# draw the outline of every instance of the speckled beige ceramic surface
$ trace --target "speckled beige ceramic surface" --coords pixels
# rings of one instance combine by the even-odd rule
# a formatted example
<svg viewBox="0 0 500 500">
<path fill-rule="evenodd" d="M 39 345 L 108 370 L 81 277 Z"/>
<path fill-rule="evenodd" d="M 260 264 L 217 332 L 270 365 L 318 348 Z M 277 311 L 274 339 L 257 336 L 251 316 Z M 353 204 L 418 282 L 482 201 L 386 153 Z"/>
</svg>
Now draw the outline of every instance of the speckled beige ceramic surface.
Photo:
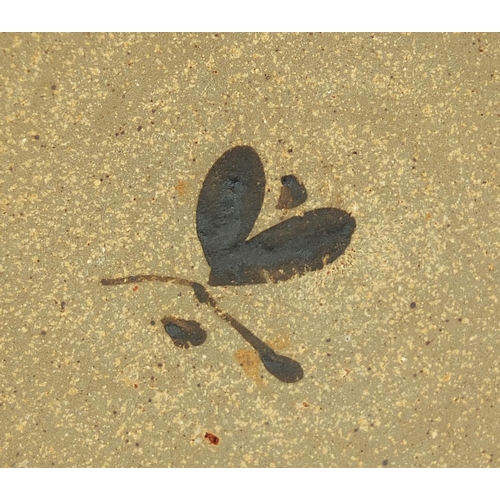
<svg viewBox="0 0 500 500">
<path fill-rule="evenodd" d="M 1 276 L 0 391 L 0 465 L 7 467 L 496 467 L 500 465 L 499 407 L 500 356 L 499 229 L 500 36 L 496 34 L 84 34 L 1 34 L 0 39 Z M 235 287 L 207 287 L 217 303 L 277 351 L 300 362 L 305 378 L 289 385 L 269 375 L 248 343 L 207 306 L 197 302 L 191 289 L 161 282 L 103 287 L 100 279 L 143 273 L 179 276 L 207 285 L 209 269 L 196 233 L 196 201 L 208 170 L 225 151 L 237 145 L 252 145 L 263 161 L 267 183 L 264 204 L 252 234 L 307 210 L 330 206 L 351 212 L 358 225 L 345 255 L 322 269 L 285 282 Z M 204 345 L 183 350 L 174 345 L 159 320 L 170 315 L 201 323 L 209 335 Z M 294 174 L 307 188 L 308 201 L 293 210 L 276 210 L 283 175 Z"/>
</svg>

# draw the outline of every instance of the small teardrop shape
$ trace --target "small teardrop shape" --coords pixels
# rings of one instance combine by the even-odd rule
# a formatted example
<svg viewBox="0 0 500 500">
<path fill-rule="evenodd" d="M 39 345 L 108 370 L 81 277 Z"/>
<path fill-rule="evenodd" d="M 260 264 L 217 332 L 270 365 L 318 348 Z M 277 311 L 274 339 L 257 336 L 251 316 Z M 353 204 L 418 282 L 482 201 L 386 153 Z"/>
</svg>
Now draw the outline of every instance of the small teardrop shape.
<svg viewBox="0 0 500 500">
<path fill-rule="evenodd" d="M 190 320 L 185 320 L 174 317 L 164 317 L 161 321 L 164 326 L 165 332 L 169 335 L 176 346 L 180 348 L 189 348 L 191 343 L 192 346 L 198 346 L 203 344 L 207 337 L 207 333 L 198 322 Z"/>
<path fill-rule="evenodd" d="M 307 192 L 305 186 L 293 175 L 286 175 L 281 178 L 282 186 L 278 203 L 276 206 L 277 209 L 290 209 L 302 205 L 307 199 Z"/>
<path fill-rule="evenodd" d="M 272 375 L 282 382 L 287 383 L 295 383 L 301 380 L 304 375 L 301 365 L 296 361 L 288 357 L 278 354 L 271 350 L 260 350 L 259 355 L 264 366 Z"/>
</svg>

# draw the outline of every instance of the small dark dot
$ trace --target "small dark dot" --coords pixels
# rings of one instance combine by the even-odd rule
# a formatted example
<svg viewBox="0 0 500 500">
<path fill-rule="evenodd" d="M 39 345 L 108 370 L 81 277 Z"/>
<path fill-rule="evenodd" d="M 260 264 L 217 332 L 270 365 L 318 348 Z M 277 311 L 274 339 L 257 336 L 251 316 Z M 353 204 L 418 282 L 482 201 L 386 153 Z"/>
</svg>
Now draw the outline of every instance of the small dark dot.
<svg viewBox="0 0 500 500">
<path fill-rule="evenodd" d="M 56 88 L 56 85 L 52 85 L 51 88 L 52 90 L 56 90 L 57 86 Z"/>
<path fill-rule="evenodd" d="M 47 332 L 44 330 L 42 330 L 41 333 L 41 335 L 46 335 Z"/>
<path fill-rule="evenodd" d="M 35 141 L 36 140 L 39 140 L 40 138 L 40 134 L 39 136 L 38 134 L 34 136 Z"/>
<path fill-rule="evenodd" d="M 153 320 L 151 320 L 150 324 L 153 326 L 157 323 Z"/>
<path fill-rule="evenodd" d="M 325 340 L 327 341 L 325 342 L 330 342 L 331 340 L 331 338 L 329 338 Z"/>
<path fill-rule="evenodd" d="M 410 304 L 410 308 L 415 309 L 416 307 L 416 302 L 411 302 Z"/>
<path fill-rule="evenodd" d="M 388 460 L 386 459 L 381 463 L 385 466 L 388 465 Z"/>
<path fill-rule="evenodd" d="M 142 126 L 140 126 L 142 125 L 138 126 L 137 131 L 141 131 L 142 130 Z"/>
<path fill-rule="evenodd" d="M 163 366 L 162 363 L 158 363 L 157 367 L 158 366 L 160 368 Z"/>
<path fill-rule="evenodd" d="M 458 318 L 458 321 L 461 322 L 462 322 L 462 318 Z"/>
<path fill-rule="evenodd" d="M 292 153 L 293 151 L 292 147 L 291 149 L 290 147 L 288 150 L 288 153 Z"/>
<path fill-rule="evenodd" d="M 139 447 L 140 446 L 139 442 L 137 442 L 135 443 L 136 447 Z"/>
</svg>

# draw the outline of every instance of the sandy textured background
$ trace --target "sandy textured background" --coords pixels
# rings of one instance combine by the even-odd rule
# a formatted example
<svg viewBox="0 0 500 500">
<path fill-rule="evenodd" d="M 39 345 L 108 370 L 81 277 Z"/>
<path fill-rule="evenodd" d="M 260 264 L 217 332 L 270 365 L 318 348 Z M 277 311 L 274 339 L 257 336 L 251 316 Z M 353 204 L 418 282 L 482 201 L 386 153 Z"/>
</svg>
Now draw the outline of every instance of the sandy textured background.
<svg viewBox="0 0 500 500">
<path fill-rule="evenodd" d="M 499 467 L 499 229 L 500 35 L 173 34 L 156 35 L 4 34 L 0 36 L 0 201 L 1 207 L 0 466 L 188 466 Z M 303 210 L 333 206 L 354 213 L 358 226 L 346 256 L 321 270 L 283 283 L 210 289 L 218 303 L 281 353 L 300 361 L 306 374 L 302 382 L 286 385 L 267 374 L 243 339 L 206 306 L 198 305 L 189 289 L 158 283 L 103 288 L 99 279 L 135 273 L 173 274 L 206 283 L 209 270 L 196 235 L 195 214 L 198 193 L 208 169 L 223 152 L 240 143 L 256 148 L 266 169 L 267 194 L 253 234 Z M 169 314 L 199 321 L 210 334 L 205 345 L 181 351 L 165 336 L 159 319 Z M 289 211 L 275 209 L 284 174 L 295 174 L 310 195 L 305 205 Z M 216 447 L 203 438 L 208 431 L 221 438 Z"/>
</svg>

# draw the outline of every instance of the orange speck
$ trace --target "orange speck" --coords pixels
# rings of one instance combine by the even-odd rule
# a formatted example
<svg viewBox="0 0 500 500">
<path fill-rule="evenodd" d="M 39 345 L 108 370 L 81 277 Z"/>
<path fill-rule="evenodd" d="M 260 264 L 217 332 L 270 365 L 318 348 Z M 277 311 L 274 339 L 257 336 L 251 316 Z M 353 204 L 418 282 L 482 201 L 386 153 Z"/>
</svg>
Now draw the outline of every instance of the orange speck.
<svg viewBox="0 0 500 500">
<path fill-rule="evenodd" d="M 264 381 L 260 374 L 261 368 L 261 362 L 259 357 L 255 350 L 251 349 L 242 348 L 237 351 L 235 355 L 236 358 L 246 375 L 250 377 L 254 383 L 258 386 L 264 385 Z"/>
<path fill-rule="evenodd" d="M 137 285 L 133 287 L 133 291 L 138 291 L 139 287 Z"/>
<path fill-rule="evenodd" d="M 207 432 L 204 437 L 211 445 L 218 445 L 220 441 L 219 437 L 211 433 Z"/>
<path fill-rule="evenodd" d="M 181 180 L 179 180 L 175 187 L 176 191 L 178 194 L 181 197 L 185 195 L 187 190 L 187 187 L 185 182 Z"/>
<path fill-rule="evenodd" d="M 304 402 L 302 403 L 303 407 L 309 407 L 310 405 L 308 403 Z"/>
</svg>

